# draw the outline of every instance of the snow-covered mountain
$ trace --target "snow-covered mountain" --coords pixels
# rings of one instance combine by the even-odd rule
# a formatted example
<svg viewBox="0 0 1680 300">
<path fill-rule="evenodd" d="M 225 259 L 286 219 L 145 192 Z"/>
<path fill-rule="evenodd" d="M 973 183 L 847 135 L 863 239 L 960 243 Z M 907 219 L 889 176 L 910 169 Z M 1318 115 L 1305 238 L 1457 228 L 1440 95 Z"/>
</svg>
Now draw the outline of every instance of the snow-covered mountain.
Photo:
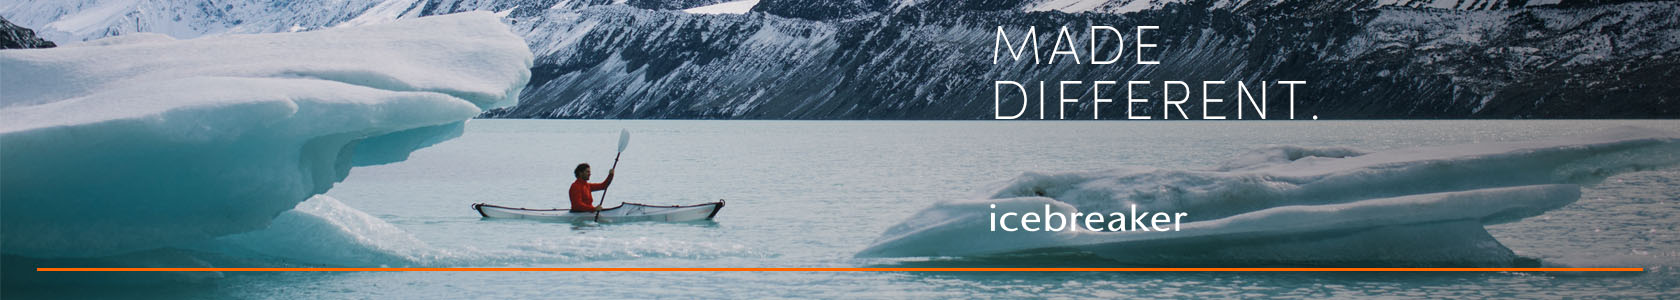
<svg viewBox="0 0 1680 300">
<path fill-rule="evenodd" d="M 625 4 L 635 7 L 651 9 L 681 9 L 720 3 L 728 0 L 683 0 L 679 1 L 619 0 L 302 0 L 280 1 L 174 0 L 21 0 L 0 3 L 0 15 L 41 32 L 47 39 L 63 42 L 83 41 L 135 32 L 162 33 L 177 38 L 191 38 L 206 35 L 230 33 L 262 33 L 303 31 L 335 26 L 349 26 L 388 22 L 398 19 L 472 11 L 493 11 L 505 16 L 524 16 L 547 10 L 572 10 L 601 5 Z"/>
<path fill-rule="evenodd" d="M 183 38 L 210 34 L 291 31 L 387 22 L 394 19 L 475 10 L 497 11 L 527 41 L 538 60 L 519 106 L 487 112 L 486 117 L 542 118 L 947 119 L 986 119 L 994 116 L 993 79 L 1026 82 L 1070 80 L 1308 81 L 1295 106 L 1297 118 L 1318 115 L 1330 118 L 1449 118 L 1680 117 L 1680 87 L 1671 83 L 1680 71 L 1680 3 L 1671 1 L 1371 0 L 839 0 L 677 1 L 541 0 L 307 0 L 276 4 L 257 2 L 133 0 L 129 1 L 28 1 L 0 4 L 0 15 L 62 43 L 138 31 L 161 32 Z M 1128 29 L 1138 25 L 1160 26 L 1150 41 L 1159 45 L 1161 65 L 990 63 L 996 28 L 1081 28 L 1092 24 Z M 747 6 L 747 14 L 688 13 L 680 10 L 710 5 Z M 1081 95 L 1086 100 L 1068 106 L 1068 115 L 1091 116 L 1091 95 Z M 1103 116 L 1124 116 L 1125 105 L 1103 105 Z M 1055 34 L 1039 34 L 1039 44 L 1051 45 Z M 1234 104 L 1209 109 L 1231 115 Z M 1288 110 L 1280 100 L 1269 111 Z M 1140 114 L 1161 112 L 1140 106 Z M 1036 119 L 1036 106 L 1026 113 Z"/>
<path fill-rule="evenodd" d="M 1169 4 L 1191 2 L 1184 0 L 1027 0 L 1020 3 L 1016 8 L 1032 11 L 1043 11 L 1050 10 L 1070 12 L 1126 13 L 1161 8 Z M 1359 6 L 1366 7 L 1388 6 L 1394 7 L 1431 8 L 1463 10 L 1499 10 L 1560 4 L 1561 0 L 1372 0 L 1370 1 L 1326 1 L 1330 2 L 1357 2 Z M 1217 0 L 1208 2 L 1209 8 L 1238 9 L 1263 7 L 1285 2 L 1278 0 Z"/>
<path fill-rule="evenodd" d="M 1297 118 L 1400 118 L 1677 117 L 1675 76 L 1680 45 L 1680 7 L 1673 2 L 1629 3 L 1589 6 L 1467 10 L 1383 6 L 1372 1 L 1282 1 L 1263 6 L 1217 6 L 1220 2 L 1175 3 L 1127 14 L 1024 12 L 1017 3 L 990 8 L 975 2 L 942 2 L 934 0 L 877 12 L 815 18 L 785 18 L 770 14 L 696 15 L 605 6 L 573 11 L 551 11 L 516 25 L 539 56 L 532 83 L 520 106 L 488 113 L 493 117 L 549 118 L 956 119 L 988 119 L 995 113 L 992 81 L 1131 80 L 1247 81 L 1298 80 L 1310 82 L 1296 106 Z M 1050 28 L 1087 25 L 1159 25 L 1160 65 L 990 64 L 996 26 Z M 1068 107 L 1068 115 L 1091 116 L 1091 95 L 1081 95 L 1086 100 Z M 1124 116 L 1124 105 L 1101 106 L 1103 116 Z M 1270 112 L 1287 111 L 1286 103 L 1272 102 Z M 1231 116 L 1234 104 L 1211 109 Z M 1054 34 L 1043 34 L 1038 43 L 1053 44 Z M 1160 116 L 1158 105 L 1138 112 Z M 1052 105 L 1046 117 L 1054 119 L 1058 111 Z M 1036 119 L 1036 106 L 1026 113 Z"/>
</svg>

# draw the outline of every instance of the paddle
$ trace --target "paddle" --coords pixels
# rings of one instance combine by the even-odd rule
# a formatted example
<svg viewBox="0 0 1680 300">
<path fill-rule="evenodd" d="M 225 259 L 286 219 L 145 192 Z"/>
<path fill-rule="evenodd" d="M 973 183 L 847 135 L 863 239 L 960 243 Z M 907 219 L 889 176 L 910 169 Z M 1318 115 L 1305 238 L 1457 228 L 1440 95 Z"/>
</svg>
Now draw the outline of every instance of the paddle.
<svg viewBox="0 0 1680 300">
<path fill-rule="evenodd" d="M 618 145 L 618 153 L 615 157 L 615 159 L 609 174 L 616 169 L 616 165 L 623 152 L 627 147 L 630 136 L 626 129 L 621 129 L 621 133 Z M 600 207 L 604 205 L 607 193 L 611 186 L 608 186 L 607 189 L 603 189 L 602 198 L 597 207 L 595 218 L 595 222 L 600 222 Z"/>
</svg>

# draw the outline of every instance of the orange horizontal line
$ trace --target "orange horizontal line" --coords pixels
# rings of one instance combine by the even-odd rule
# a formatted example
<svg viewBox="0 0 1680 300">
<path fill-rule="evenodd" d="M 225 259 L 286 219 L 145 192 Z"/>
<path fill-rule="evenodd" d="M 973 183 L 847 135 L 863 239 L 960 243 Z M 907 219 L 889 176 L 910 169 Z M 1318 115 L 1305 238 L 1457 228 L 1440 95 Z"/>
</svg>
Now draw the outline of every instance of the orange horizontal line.
<svg viewBox="0 0 1680 300">
<path fill-rule="evenodd" d="M 522 268 L 518 267 L 500 268 L 463 267 L 459 268 L 36 268 L 41 272 L 237 272 L 450 272 L 1643 272 L 1644 268 Z"/>
</svg>

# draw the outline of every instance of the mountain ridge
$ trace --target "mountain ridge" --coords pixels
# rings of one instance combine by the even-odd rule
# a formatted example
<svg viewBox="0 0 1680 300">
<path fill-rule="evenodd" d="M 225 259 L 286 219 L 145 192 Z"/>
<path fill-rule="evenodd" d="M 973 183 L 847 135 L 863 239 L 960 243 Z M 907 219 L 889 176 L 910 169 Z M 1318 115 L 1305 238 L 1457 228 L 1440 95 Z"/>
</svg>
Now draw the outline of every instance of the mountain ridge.
<svg viewBox="0 0 1680 300">
<path fill-rule="evenodd" d="M 748 14 L 692 15 L 676 9 L 725 2 L 709 0 L 630 6 L 595 0 L 311 0 L 286 6 L 340 4 L 341 11 L 300 16 L 266 15 L 185 18 L 185 23 L 245 24 L 204 30 L 203 34 L 297 30 L 390 21 L 395 19 L 472 10 L 498 11 L 538 56 L 531 80 L 518 106 L 486 112 L 484 118 L 809 119 L 991 119 L 1000 106 L 993 102 L 993 80 L 1040 81 L 1152 80 L 1157 104 L 1161 81 L 1308 81 L 1295 103 L 1296 119 L 1317 116 L 1334 119 L 1537 118 L 1675 118 L 1680 90 L 1667 80 L 1680 77 L 1680 6 L 1671 1 L 1477 1 L 1473 6 L 1453 0 L 1413 1 L 1342 0 L 1336 1 L 1157 0 L 1015 1 L 1010 0 L 893 2 L 873 0 L 759 1 Z M 990 64 L 996 26 L 1038 28 L 1040 45 L 1053 43 L 1053 28 L 1094 25 L 1127 29 L 1141 25 L 1158 26 L 1160 65 Z M 1081 93 L 1081 101 L 1067 107 L 1069 116 L 1103 115 L 1105 120 L 1125 118 L 1125 104 L 1108 103 L 1095 112 L 1090 94 Z M 1210 112 L 1233 116 L 1236 104 L 1228 95 Z M 274 11 L 281 8 L 228 4 L 223 11 Z M 53 25 L 71 19 L 34 16 L 24 18 Z M 1085 9 L 1042 9 L 1052 3 L 1084 5 Z M 25 1 L 6 8 L 35 8 L 53 6 Z M 1285 103 L 1272 102 L 1267 111 L 1288 111 Z M 1161 115 L 1158 104 L 1138 114 Z M 1104 98 L 1123 97 L 1111 85 Z M 1200 112 L 1194 101 L 1185 112 Z M 289 20 L 311 20 L 282 27 Z M 60 16 L 85 14 L 59 11 Z"/>
</svg>

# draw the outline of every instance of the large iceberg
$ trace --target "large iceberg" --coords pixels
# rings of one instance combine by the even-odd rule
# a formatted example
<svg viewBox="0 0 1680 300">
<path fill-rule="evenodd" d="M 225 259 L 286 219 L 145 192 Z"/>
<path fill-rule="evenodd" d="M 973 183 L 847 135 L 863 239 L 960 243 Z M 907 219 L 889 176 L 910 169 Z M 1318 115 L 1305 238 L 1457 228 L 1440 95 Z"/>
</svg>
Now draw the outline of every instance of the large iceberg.
<svg viewBox="0 0 1680 300">
<path fill-rule="evenodd" d="M 1589 136 L 1535 142 L 1475 144 L 1391 150 L 1372 153 L 1344 148 L 1274 147 L 1256 150 L 1210 170 L 1194 171 L 1140 168 L 1054 174 L 1027 173 L 978 198 L 937 203 L 886 231 L 877 241 L 856 255 L 862 257 L 968 256 L 1083 250 L 1125 263 L 1149 265 L 1258 265 L 1281 264 L 1336 265 L 1514 265 L 1524 261 L 1490 235 L 1483 226 L 1519 220 L 1570 204 L 1580 198 L 1582 184 L 1594 184 L 1614 174 L 1668 167 L 1680 163 L 1680 134 L 1626 126 Z M 1179 231 L 1093 231 L 1081 228 L 1051 232 L 991 231 L 991 213 L 1020 212 L 1129 212 L 1134 205 L 1138 211 L 1188 213 Z"/>
<path fill-rule="evenodd" d="M 160 35 L 134 34 L 52 49 L 0 51 L 0 207 L 0 253 L 42 258 L 109 256 L 262 229 L 279 215 L 345 178 L 351 167 L 404 160 L 410 152 L 459 135 L 465 122 L 485 109 L 511 104 L 529 79 L 532 56 L 524 42 L 491 13 L 478 12 L 414 19 L 395 23 L 297 33 L 218 36 L 179 41 Z"/>
</svg>

